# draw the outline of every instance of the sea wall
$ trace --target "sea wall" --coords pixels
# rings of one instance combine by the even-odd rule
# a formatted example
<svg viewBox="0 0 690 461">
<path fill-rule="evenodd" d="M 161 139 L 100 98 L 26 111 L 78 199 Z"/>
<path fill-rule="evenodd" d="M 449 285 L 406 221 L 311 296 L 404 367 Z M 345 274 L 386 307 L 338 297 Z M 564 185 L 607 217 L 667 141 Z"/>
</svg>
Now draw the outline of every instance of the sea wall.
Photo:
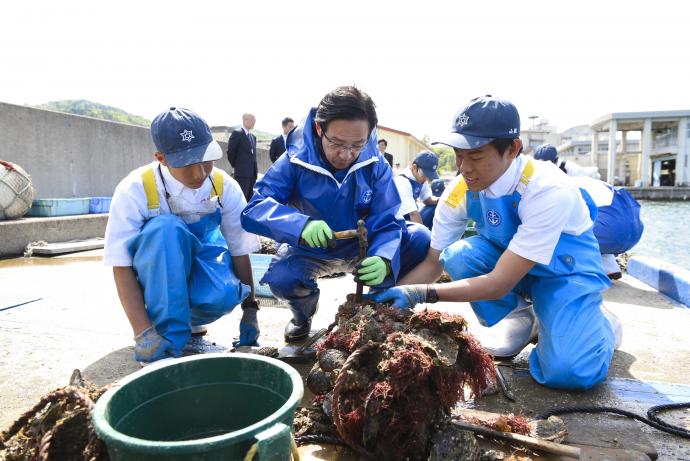
<svg viewBox="0 0 690 461">
<path fill-rule="evenodd" d="M 636 199 L 655 200 L 665 201 L 663 200 L 674 200 L 683 201 L 690 200 L 690 187 L 671 187 L 666 186 L 662 187 L 628 187 L 624 188 Z"/>
</svg>

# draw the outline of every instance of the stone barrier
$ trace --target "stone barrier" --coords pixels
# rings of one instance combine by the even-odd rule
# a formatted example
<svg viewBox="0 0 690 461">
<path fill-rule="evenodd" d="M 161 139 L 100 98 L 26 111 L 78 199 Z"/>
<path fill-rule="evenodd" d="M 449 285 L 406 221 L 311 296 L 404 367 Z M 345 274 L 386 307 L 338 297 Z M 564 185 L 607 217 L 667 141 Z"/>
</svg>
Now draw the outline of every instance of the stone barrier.
<svg viewBox="0 0 690 461">
<path fill-rule="evenodd" d="M 666 295 L 690 308 L 690 271 L 683 268 L 656 258 L 643 256 L 634 256 L 628 261 L 627 270 L 628 274 L 651 286 Z"/>
</svg>

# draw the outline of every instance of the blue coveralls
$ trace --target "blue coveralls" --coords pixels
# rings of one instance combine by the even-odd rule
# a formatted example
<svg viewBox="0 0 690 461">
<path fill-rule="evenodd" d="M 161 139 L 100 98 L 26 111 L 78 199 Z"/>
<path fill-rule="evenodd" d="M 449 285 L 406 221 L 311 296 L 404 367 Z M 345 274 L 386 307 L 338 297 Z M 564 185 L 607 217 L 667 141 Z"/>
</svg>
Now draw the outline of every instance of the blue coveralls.
<svg viewBox="0 0 690 461">
<path fill-rule="evenodd" d="M 402 177 L 409 181 L 412 189 L 412 194 L 415 205 L 420 195 L 421 191 L 423 185 L 421 184 L 413 178 L 410 178 L 402 174 L 398 175 Z M 403 215 L 404 219 L 409 221 L 410 217 L 410 213 Z"/>
<path fill-rule="evenodd" d="M 434 204 L 432 205 L 426 205 L 422 207 L 419 211 L 424 226 L 431 230 L 433 227 L 433 221 L 435 214 L 436 209 L 436 205 Z"/>
<path fill-rule="evenodd" d="M 604 183 L 613 193 L 612 203 L 607 206 L 599 207 L 597 217 L 594 223 L 593 232 L 599 243 L 601 254 L 619 254 L 628 251 L 638 243 L 644 230 L 644 226 L 640 218 L 640 204 L 624 189 L 614 187 L 608 184 Z"/>
<path fill-rule="evenodd" d="M 146 221 L 140 233 L 127 244 L 133 259 L 133 268 L 142 287 L 148 316 L 157 332 L 173 344 L 175 357 L 180 355 L 191 334 L 190 326 L 208 324 L 228 313 L 250 294 L 250 287 L 241 283 L 233 273 L 231 257 L 219 228 L 221 220 L 221 210 L 216 208 L 215 213 L 204 216 L 195 223 L 187 224 L 179 217 L 173 214 L 162 214 Z"/>
<path fill-rule="evenodd" d="M 530 373 L 537 382 L 549 387 L 571 389 L 584 389 L 592 387 L 606 378 L 614 349 L 614 335 L 610 324 L 601 311 L 602 292 L 611 285 L 603 270 L 597 241 L 591 229 L 578 236 L 562 233 L 549 264 L 536 264 L 511 292 L 501 299 L 472 302 L 471 306 L 481 322 L 487 326 L 493 326 L 517 307 L 517 295 L 530 297 L 539 323 L 539 340 L 529 357 Z M 467 215 L 475 221 L 479 234 L 453 244 L 441 252 L 440 260 L 453 280 L 469 278 L 489 273 L 493 270 L 499 258 L 507 248 L 521 223 L 517 209 L 521 198 L 519 191 L 495 199 L 467 191 L 466 195 Z M 593 219 L 597 209 L 587 195 L 583 193 Z"/>
<path fill-rule="evenodd" d="M 335 248 L 319 249 L 300 244 L 300 235 L 308 220 L 324 220 L 333 231 L 356 229 L 358 219 L 364 219 L 368 233 L 368 256 L 379 256 L 390 261 L 392 272 L 380 286 L 392 286 L 397 278 L 408 272 L 424 259 L 430 243 L 430 232 L 422 226 L 412 223 L 406 226 L 404 221 L 396 217 L 401 201 L 392 178 L 391 169 L 377 148 L 376 130 L 372 129 L 367 145 L 347 171 L 331 172 L 318 151 L 313 119 L 316 110 L 312 109 L 306 119 L 288 135 L 286 154 L 280 157 L 255 186 L 254 195 L 243 212 L 241 220 L 243 228 L 249 232 L 265 236 L 287 245 L 283 246 L 260 282 L 267 283 L 276 297 L 287 300 L 296 323 L 303 323 L 315 313 L 320 292 L 315 279 L 321 276 L 351 269 L 358 258 L 358 239 L 337 240 Z"/>
<path fill-rule="evenodd" d="M 426 205 L 421 208 L 419 212 L 423 222 L 424 226 L 431 230 L 433 229 L 433 222 L 437 205 L 433 204 L 434 205 Z M 443 180 L 439 178 L 440 179 L 433 180 L 431 184 L 431 189 L 433 196 L 440 197 L 445 189 L 445 184 Z"/>
<path fill-rule="evenodd" d="M 431 230 L 433 223 L 433 218 L 435 214 L 435 209 L 436 205 L 425 205 L 419 210 L 420 216 L 422 220 L 422 224 L 427 228 Z M 416 204 L 416 202 L 420 195 L 423 185 L 418 182 L 414 179 L 408 177 L 404 175 L 399 175 L 406 178 L 410 183 L 412 187 L 413 198 Z M 409 213 L 405 215 L 404 214 L 404 218 L 409 221 L 410 217 Z"/>
</svg>

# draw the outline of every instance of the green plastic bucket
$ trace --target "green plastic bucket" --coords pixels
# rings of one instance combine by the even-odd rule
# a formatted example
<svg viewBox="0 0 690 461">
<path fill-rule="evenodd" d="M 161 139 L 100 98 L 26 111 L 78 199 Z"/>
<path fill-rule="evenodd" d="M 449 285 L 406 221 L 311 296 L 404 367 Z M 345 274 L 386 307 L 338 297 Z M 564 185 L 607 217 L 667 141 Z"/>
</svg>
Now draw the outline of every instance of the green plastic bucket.
<svg viewBox="0 0 690 461">
<path fill-rule="evenodd" d="M 193 356 L 154 364 L 126 377 L 102 396 L 95 405 L 92 419 L 96 431 L 106 444 L 111 461 L 131 460 L 243 460 L 250 449 L 256 450 L 254 461 L 268 461 L 289 460 L 294 412 L 303 395 L 302 377 L 293 368 L 275 359 L 249 354 L 218 353 Z"/>
</svg>

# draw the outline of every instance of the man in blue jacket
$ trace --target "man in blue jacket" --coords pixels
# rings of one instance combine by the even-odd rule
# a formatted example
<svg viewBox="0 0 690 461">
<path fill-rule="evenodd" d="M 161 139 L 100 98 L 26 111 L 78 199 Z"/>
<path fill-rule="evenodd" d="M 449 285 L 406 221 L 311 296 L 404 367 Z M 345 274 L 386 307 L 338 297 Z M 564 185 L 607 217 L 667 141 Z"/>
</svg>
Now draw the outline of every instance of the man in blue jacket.
<svg viewBox="0 0 690 461">
<path fill-rule="evenodd" d="M 376 131 L 377 119 L 374 103 L 368 95 L 353 87 L 339 87 L 324 97 L 287 139 L 286 154 L 280 157 L 256 185 L 254 195 L 242 214 L 241 222 L 245 230 L 274 239 L 282 244 L 275 259 L 261 281 L 269 285 L 274 295 L 289 302 L 293 317 L 284 330 L 286 342 L 297 341 L 308 336 L 319 298 L 318 277 L 354 268 L 355 278 L 369 286 L 388 287 L 423 260 L 430 242 L 430 232 L 419 224 L 407 224 L 396 216 L 401 202 L 393 180 L 390 167 L 377 149 Z M 333 231 L 356 229 L 359 218 L 365 220 L 369 244 L 367 258 L 358 262 L 358 239 L 337 240 L 332 248 Z"/>
</svg>

